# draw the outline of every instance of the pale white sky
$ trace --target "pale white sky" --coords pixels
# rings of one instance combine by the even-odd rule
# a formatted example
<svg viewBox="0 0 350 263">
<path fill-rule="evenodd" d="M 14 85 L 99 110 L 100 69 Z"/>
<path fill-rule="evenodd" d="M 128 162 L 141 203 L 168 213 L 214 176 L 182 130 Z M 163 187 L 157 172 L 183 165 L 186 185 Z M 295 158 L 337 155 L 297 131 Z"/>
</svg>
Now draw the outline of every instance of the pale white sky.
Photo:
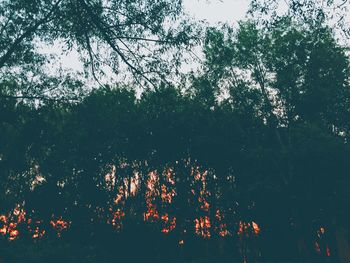
<svg viewBox="0 0 350 263">
<path fill-rule="evenodd" d="M 201 20 L 206 20 L 210 25 L 214 25 L 220 22 L 227 23 L 232 26 L 237 25 L 237 21 L 244 19 L 246 13 L 249 5 L 250 0 L 183 0 L 185 11 L 190 15 L 196 19 Z M 79 58 L 78 52 L 73 50 L 69 55 L 63 55 L 60 60 L 64 68 L 75 70 L 82 71 L 82 65 L 78 58 Z M 51 52 L 60 48 L 57 46 L 52 46 L 51 49 L 48 47 L 44 48 L 46 52 Z"/>
<path fill-rule="evenodd" d="M 237 22 L 245 18 L 247 12 L 249 7 L 250 0 L 183 0 L 184 8 L 186 13 L 198 20 L 206 20 L 210 25 L 214 25 L 220 22 L 228 24 L 232 26 L 237 26 Z M 70 55 L 62 55 L 59 60 L 64 68 L 70 70 L 77 71 L 81 72 L 83 68 L 82 64 L 79 60 L 79 55 L 77 51 L 74 50 L 68 54 Z M 51 52 L 55 53 L 62 48 L 57 45 L 53 45 L 52 47 L 45 47 L 45 52 Z M 199 66 L 195 63 L 189 65 L 185 65 L 186 70 L 195 69 Z M 192 51 L 200 57 L 202 57 L 200 46 Z M 280 5 L 282 11 L 285 10 L 285 5 L 283 8 L 283 0 L 281 7 Z M 341 0 L 335 0 L 338 1 L 343 1 Z M 319 1 L 321 0 L 314 0 Z"/>
<path fill-rule="evenodd" d="M 210 24 L 214 24 L 220 22 L 226 22 L 230 24 L 235 24 L 239 20 L 244 18 L 248 8 L 250 0 L 183 0 L 185 9 L 188 12 L 193 16 L 198 19 L 203 19 L 207 20 Z"/>
</svg>

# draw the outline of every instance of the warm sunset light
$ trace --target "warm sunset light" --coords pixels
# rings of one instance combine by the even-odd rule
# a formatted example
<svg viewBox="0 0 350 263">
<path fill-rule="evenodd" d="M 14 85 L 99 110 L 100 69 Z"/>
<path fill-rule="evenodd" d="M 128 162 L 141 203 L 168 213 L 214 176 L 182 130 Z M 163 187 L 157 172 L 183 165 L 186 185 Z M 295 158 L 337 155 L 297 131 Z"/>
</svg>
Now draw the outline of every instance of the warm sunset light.
<svg viewBox="0 0 350 263">
<path fill-rule="evenodd" d="M 316 232 L 316 240 L 314 244 L 314 248 L 316 252 L 320 255 L 324 257 L 329 257 L 331 256 L 331 252 L 330 250 L 328 241 L 326 235 L 327 234 L 326 231 L 325 227 L 321 226 Z"/>
<path fill-rule="evenodd" d="M 67 230 L 69 227 L 71 223 L 71 222 L 66 221 L 62 219 L 62 217 L 57 218 L 59 219 L 53 219 L 50 221 L 50 225 L 53 227 L 56 232 L 58 237 L 61 237 L 63 232 Z"/>
</svg>

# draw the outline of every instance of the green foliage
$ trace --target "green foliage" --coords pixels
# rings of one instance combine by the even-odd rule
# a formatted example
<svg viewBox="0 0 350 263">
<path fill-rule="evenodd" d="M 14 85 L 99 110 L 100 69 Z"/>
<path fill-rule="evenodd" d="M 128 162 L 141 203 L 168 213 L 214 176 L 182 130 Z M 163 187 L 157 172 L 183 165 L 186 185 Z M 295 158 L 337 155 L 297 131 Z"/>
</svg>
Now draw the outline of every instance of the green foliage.
<svg viewBox="0 0 350 263">
<path fill-rule="evenodd" d="M 15 1 L 1 0 L 0 5 L 0 80 L 2 86 L 6 85 L 13 92 L 9 95 L 31 99 L 60 99 L 64 97 L 77 100 L 82 84 L 78 85 L 84 78 L 68 72 L 51 72 L 46 69 L 52 67 L 54 58 L 43 55 L 40 49 L 48 45 L 56 45 L 60 42 L 65 50 L 61 52 L 67 54 L 74 49 L 78 51 L 87 73 L 98 81 L 109 78 L 105 72 L 108 67 L 108 72 L 118 75 L 119 80 L 125 70 L 129 71 L 135 83 L 147 85 L 156 83 L 161 78 L 169 80 L 168 76 L 174 73 L 180 62 L 182 51 L 198 41 L 198 27 L 188 19 L 184 19 L 181 0 L 173 1 L 166 0 L 158 1 L 143 0 L 134 1 L 124 0 L 102 1 L 90 1 L 80 0 L 64 1 L 60 0 L 54 1 L 41 0 L 37 1 Z M 14 82 L 19 86 L 8 85 L 9 82 Z M 1 95 L 8 95 L 1 90 Z"/>
<path fill-rule="evenodd" d="M 224 26 L 220 28 L 208 28 L 203 49 L 205 58 L 199 72 L 189 74 L 190 86 L 184 89 L 161 83 L 137 96 L 134 88 L 105 86 L 81 97 L 78 91 L 82 84 L 68 76 L 63 81 L 79 99 L 77 103 L 49 100 L 44 105 L 13 99 L 33 96 L 52 86 L 60 86 L 57 77 L 46 78 L 32 86 L 28 86 L 29 93 L 18 94 L 28 84 L 18 83 L 17 74 L 1 75 L 0 92 L 0 193 L 1 209 L 5 211 L 21 203 L 33 218 L 48 218 L 53 215 L 64 215 L 75 223 L 67 239 L 73 243 L 62 247 L 63 251 L 75 250 L 74 240 L 83 239 L 88 243 L 97 240 L 110 245 L 117 242 L 123 250 L 135 242 L 147 252 L 165 249 L 165 238 L 153 233 L 143 219 L 148 173 L 155 170 L 161 175 L 158 187 L 165 182 L 164 176 L 170 167 L 176 175 L 176 194 L 173 204 L 166 206 L 158 198 L 155 202 L 163 213 L 167 209 L 176 214 L 179 225 L 189 232 L 175 232 L 172 237 L 180 238 L 184 236 L 197 245 L 202 241 L 194 240 L 193 220 L 204 213 L 198 207 L 196 192 L 203 190 L 203 186 L 192 179 L 196 170 L 208 173 L 208 199 L 212 210 L 221 208 L 225 211 L 229 228 L 235 229 L 240 220 L 260 219 L 266 227 L 266 236 L 287 226 L 290 232 L 302 231 L 320 218 L 329 225 L 337 225 L 338 219 L 344 217 L 350 198 L 347 192 L 349 164 L 350 114 L 349 58 L 346 49 L 336 41 L 332 30 L 320 22 L 315 29 L 288 16 L 275 18 L 266 28 L 254 20 L 242 22 L 234 29 Z M 4 30 L 8 30 L 0 42 L 5 48 L 0 57 L 1 72 L 10 72 L 27 59 L 37 65 L 46 59 L 27 50 L 35 50 L 33 39 L 37 37 L 49 42 L 61 38 L 69 47 L 76 45 L 95 74 L 103 55 L 94 52 L 93 45 L 101 45 L 110 48 L 111 66 L 116 70 L 119 62 L 125 62 L 138 81 L 140 76 L 147 77 L 146 71 L 161 71 L 162 76 L 170 73 L 160 60 L 165 51 L 189 43 L 191 30 L 177 31 L 166 26 L 170 19 L 173 23 L 181 11 L 181 1 L 108 1 L 80 1 L 2 1 L 1 18 L 9 21 Z M 123 201 L 126 214 L 125 234 L 114 235 L 104 222 L 110 220 L 110 209 L 118 206 L 115 201 L 119 189 L 106 183 L 106 176 L 112 173 L 117 169 L 115 180 L 130 196 L 131 184 L 125 184 L 136 171 L 140 177 L 140 194 Z M 32 21 L 33 25 L 12 19 L 9 10 L 15 10 L 18 17 Z M 97 250 L 86 252 L 88 245 L 83 245 L 81 254 L 103 257 Z M 144 42 L 150 44 L 152 54 L 143 53 Z M 22 33 L 31 32 L 16 45 L 16 40 Z M 161 245 L 153 248 L 148 240 L 148 236 Z M 73 253 L 65 259 L 75 261 L 77 254 Z M 214 223 L 215 212 L 208 212 Z M 40 25 L 35 30 L 31 29 L 39 21 Z M 17 46 L 12 53 L 11 45 Z"/>
</svg>

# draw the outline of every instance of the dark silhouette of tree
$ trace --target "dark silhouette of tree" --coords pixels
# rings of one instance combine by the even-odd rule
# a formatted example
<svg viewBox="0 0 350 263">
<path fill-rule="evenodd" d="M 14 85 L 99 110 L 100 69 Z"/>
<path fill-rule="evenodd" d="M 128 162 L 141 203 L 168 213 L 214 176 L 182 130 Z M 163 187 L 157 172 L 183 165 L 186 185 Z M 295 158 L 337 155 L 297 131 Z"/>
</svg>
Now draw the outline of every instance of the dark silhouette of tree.
<svg viewBox="0 0 350 263">
<path fill-rule="evenodd" d="M 1 91 L 1 97 L 7 97 L 44 100 L 58 98 L 69 95 L 73 99 L 78 100 L 77 88 L 81 87 L 82 78 L 71 73 L 61 71 L 48 73 L 47 69 L 52 59 L 40 53 L 40 47 L 61 42 L 67 54 L 75 48 L 84 64 L 87 72 L 100 83 L 102 78 L 106 79 L 106 68 L 110 68 L 111 73 L 120 76 L 125 70 L 129 71 L 133 77 L 134 82 L 143 85 L 154 84 L 162 79 L 170 81 L 170 77 L 180 63 L 182 51 L 188 48 L 199 40 L 197 26 L 184 16 L 182 6 L 182 1 L 172 1 L 164 0 L 155 2 L 147 0 L 143 1 L 87 1 L 83 0 L 63 1 L 9 1 L 5 0 L 0 2 L 1 37 L 0 42 L 0 77 L 3 88 L 9 89 L 10 93 Z"/>
<path fill-rule="evenodd" d="M 205 57 L 199 71 L 187 75 L 190 85 L 185 87 L 161 83 L 137 96 L 133 86 L 102 87 L 86 94 L 78 102 L 49 100 L 43 105 L 13 100 L 17 95 L 9 85 L 16 85 L 15 81 L 3 82 L 0 102 L 0 242 L 7 252 L 12 245 L 21 249 L 23 257 L 12 252 L 14 262 L 23 262 L 31 249 L 46 245 L 35 262 L 53 260 L 75 262 L 111 262 L 116 259 L 134 261 L 160 261 L 189 262 L 198 260 L 215 261 L 304 260 L 310 262 L 337 262 L 337 237 L 340 229 L 347 229 L 349 198 L 348 191 L 349 152 L 349 60 L 346 49 L 336 41 L 333 30 L 323 24 L 313 28 L 285 15 L 264 28 L 254 20 L 242 21 L 236 29 L 228 27 L 208 28 L 203 49 Z M 57 8 L 48 3 L 47 9 L 55 8 L 53 20 L 44 24 L 48 29 L 62 10 L 71 10 L 73 3 L 83 10 L 81 17 L 59 17 L 73 35 L 66 38 L 83 46 L 86 31 L 96 40 L 112 46 L 119 41 L 111 35 L 123 32 L 107 28 L 109 10 L 104 2 L 57 2 Z M 137 2 L 127 7 L 135 13 L 141 6 Z M 83 18 L 86 24 L 74 24 L 71 20 Z M 143 34 L 130 24 L 136 35 Z"/>
</svg>

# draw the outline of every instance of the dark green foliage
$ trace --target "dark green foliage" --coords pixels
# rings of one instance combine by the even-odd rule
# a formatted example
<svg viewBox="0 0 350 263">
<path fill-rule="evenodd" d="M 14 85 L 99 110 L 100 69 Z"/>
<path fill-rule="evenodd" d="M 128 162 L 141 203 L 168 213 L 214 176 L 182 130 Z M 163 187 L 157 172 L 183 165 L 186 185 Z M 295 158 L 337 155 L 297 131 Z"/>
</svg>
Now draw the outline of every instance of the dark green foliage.
<svg viewBox="0 0 350 263">
<path fill-rule="evenodd" d="M 346 49 L 337 43 L 330 28 L 321 25 L 315 29 L 298 23 L 289 17 L 280 17 L 263 29 L 254 21 L 242 22 L 236 30 L 226 27 L 208 29 L 204 45 L 205 59 L 200 71 L 189 76 L 191 85 L 184 90 L 164 83 L 144 92 L 139 99 L 133 89 L 123 87 L 105 87 L 89 93 L 78 103 L 61 103 L 50 101 L 41 106 L 13 100 L 16 95 L 11 87 L 17 82 L 11 81 L 1 84 L 0 109 L 0 191 L 1 213 L 21 203 L 32 218 L 45 218 L 47 225 L 52 215 L 61 215 L 73 222 L 70 230 L 58 242 L 50 232 L 46 238 L 30 246 L 23 254 L 30 253 L 43 246 L 45 252 L 29 256 L 33 262 L 60 260 L 71 262 L 112 262 L 116 247 L 121 259 L 129 260 L 130 252 L 135 262 L 151 256 L 157 263 L 165 255 L 176 262 L 205 257 L 212 262 L 215 255 L 228 259 L 240 259 L 237 237 L 222 239 L 213 235 L 210 241 L 196 238 L 193 223 L 198 216 L 209 216 L 214 226 L 216 208 L 225 211 L 228 226 L 235 235 L 240 221 L 258 221 L 262 228 L 262 243 L 273 243 L 274 251 L 262 244 L 266 257 L 276 260 L 302 258 L 302 253 L 297 252 L 297 241 L 301 240 L 313 245 L 313 234 L 320 225 L 326 226 L 329 236 L 335 235 L 337 229 L 344 224 L 350 200 L 348 192 L 350 163 L 349 130 L 350 111 L 349 60 Z M 111 18 L 101 2 L 67 1 L 57 3 L 67 16 L 60 14 L 61 9 L 55 9 L 55 16 L 45 26 L 51 40 L 58 36 L 75 43 L 88 51 L 86 34 L 112 47 L 111 34 L 131 33 L 138 38 L 143 36 L 143 27 L 134 27 L 127 16 L 119 21 L 118 16 Z M 176 173 L 176 195 L 174 202 L 165 206 L 158 196 L 154 201 L 161 212 L 170 212 L 177 216 L 177 229 L 167 236 L 160 235 L 160 225 L 152 225 L 143 220 L 148 172 L 156 170 L 160 175 L 161 184 L 166 184 L 164 175 L 169 167 Z M 151 24 L 151 34 L 165 36 L 161 26 L 165 17 L 178 14 L 181 3 L 137 1 L 128 5 L 122 2 L 111 1 L 114 12 L 129 11 L 140 25 Z M 124 184 L 136 170 L 140 177 L 140 194 L 123 200 L 126 215 L 123 231 L 119 233 L 106 223 L 110 218 L 110 209 L 119 207 L 114 201 L 119 190 L 106 184 L 106 176 L 117 168 L 115 181 L 130 195 L 132 186 Z M 197 171 L 208 172 L 208 189 L 211 209 L 207 214 L 200 209 L 195 192 L 203 191 L 203 186 L 193 180 L 193 174 Z M 49 2 L 39 7 L 29 1 L 22 11 L 27 15 L 52 6 Z M 125 23 L 118 32 L 106 27 L 106 23 Z M 59 17 L 60 23 L 57 32 L 48 29 Z M 11 255 L 14 262 L 25 262 L 17 255 Z M 183 238 L 187 244 L 182 248 L 177 242 Z M 209 248 L 217 247 L 212 255 L 206 254 Z M 129 37 L 130 43 L 138 45 L 136 39 Z M 147 15 L 143 17 L 141 7 L 147 9 Z M 9 68 L 15 62 L 6 59 Z M 20 237 L 18 241 L 27 244 L 25 238 Z M 134 253 L 129 247 L 135 247 L 139 253 Z M 12 245 L 2 240 L 10 250 Z M 77 10 L 84 10 L 77 18 Z M 283 243 L 293 244 L 286 248 Z M 223 246 L 227 252 L 221 253 Z"/>
<path fill-rule="evenodd" d="M 0 0 L 0 96 L 29 99 L 54 100 L 79 100 L 83 94 L 79 92 L 83 82 L 89 81 L 93 78 L 99 83 L 111 82 L 107 73 L 124 80 L 126 75 L 133 78 L 127 78 L 140 85 L 148 85 L 157 83 L 161 80 L 171 81 L 169 77 L 179 68 L 183 51 L 199 41 L 199 27 L 184 15 L 181 0 L 164 0 L 159 1 L 141 0 L 134 1 L 124 0 L 100 1 L 74 0 L 70 1 L 32 0 Z M 54 56 L 44 55 L 43 51 L 47 50 L 51 46 L 62 46 L 63 50 L 56 50 L 64 54 L 69 54 L 76 49 L 85 67 L 85 77 L 62 70 Z M 10 93 L 3 92 L 3 89 L 10 90 Z"/>
</svg>

